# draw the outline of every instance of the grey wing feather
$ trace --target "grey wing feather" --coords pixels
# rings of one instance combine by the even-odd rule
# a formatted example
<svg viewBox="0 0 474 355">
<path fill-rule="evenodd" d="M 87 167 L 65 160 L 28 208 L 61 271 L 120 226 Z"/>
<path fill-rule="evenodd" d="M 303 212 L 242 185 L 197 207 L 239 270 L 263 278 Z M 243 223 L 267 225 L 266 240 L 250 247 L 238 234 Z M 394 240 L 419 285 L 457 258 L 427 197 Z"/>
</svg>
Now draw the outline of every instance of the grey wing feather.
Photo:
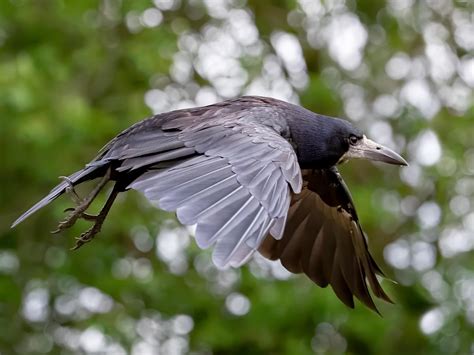
<svg viewBox="0 0 474 355">
<path fill-rule="evenodd" d="M 207 126 L 200 124 L 193 129 L 189 126 L 179 134 L 178 139 L 184 143 L 185 149 L 193 148 L 199 154 L 168 169 L 148 171 L 132 183 L 129 187 L 143 192 L 150 201 L 165 210 L 176 210 L 178 218 L 183 224 L 196 224 L 196 240 L 199 247 L 206 248 L 214 244 L 213 261 L 219 267 L 240 265 L 255 251 L 269 232 L 276 238 L 281 238 L 287 211 L 291 200 L 290 187 L 297 192 L 301 187 L 301 178 L 295 154 L 289 143 L 272 129 L 250 124 L 215 125 L 209 122 Z M 138 163 L 125 160 L 123 165 L 132 168 Z M 289 164 L 287 159 L 293 160 Z"/>
<path fill-rule="evenodd" d="M 123 163 L 117 170 L 121 172 L 129 170 L 135 170 L 139 168 L 152 165 L 160 162 L 173 160 L 189 156 L 194 154 L 195 150 L 191 148 L 184 147 L 180 148 L 161 152 L 159 154 L 140 156 L 135 158 L 125 159 Z"/>
</svg>

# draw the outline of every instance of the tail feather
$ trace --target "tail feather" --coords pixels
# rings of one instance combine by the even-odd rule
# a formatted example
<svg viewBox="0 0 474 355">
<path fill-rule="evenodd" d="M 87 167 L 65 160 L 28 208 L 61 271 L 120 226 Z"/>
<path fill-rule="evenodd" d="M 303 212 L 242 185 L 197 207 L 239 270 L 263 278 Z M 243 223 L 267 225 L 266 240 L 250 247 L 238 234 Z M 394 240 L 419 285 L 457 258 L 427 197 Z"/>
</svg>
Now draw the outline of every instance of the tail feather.
<svg viewBox="0 0 474 355">
<path fill-rule="evenodd" d="M 24 213 L 16 220 L 15 220 L 11 226 L 13 228 L 20 223 L 37 211 L 47 205 L 58 197 L 63 194 L 68 186 L 68 182 L 63 181 L 52 189 L 49 194 L 42 199 Z M 94 171 L 99 167 L 93 166 L 87 166 L 87 167 L 70 175 L 68 178 L 73 184 L 77 183 L 88 175 Z"/>
</svg>

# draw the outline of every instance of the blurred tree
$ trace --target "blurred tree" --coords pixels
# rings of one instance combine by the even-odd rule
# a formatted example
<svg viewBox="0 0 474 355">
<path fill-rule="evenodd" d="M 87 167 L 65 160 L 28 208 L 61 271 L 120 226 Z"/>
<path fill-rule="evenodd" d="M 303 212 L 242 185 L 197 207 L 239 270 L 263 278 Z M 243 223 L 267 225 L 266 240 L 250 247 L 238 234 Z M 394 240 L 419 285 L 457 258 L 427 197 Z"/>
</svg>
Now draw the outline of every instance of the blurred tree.
<svg viewBox="0 0 474 355">
<path fill-rule="evenodd" d="M 148 354 L 214 353 L 219 354 L 339 354 L 465 354 L 474 352 L 474 211 L 474 157 L 473 130 L 474 44 L 473 2 L 448 0 L 404 1 L 299 0 L 289 1 L 224 0 L 86 1 L 81 2 L 12 0 L 0 2 L 0 150 L 2 166 L 0 185 L 0 353 L 71 353 Z M 94 157 L 98 149 L 118 132 L 154 112 L 209 103 L 246 93 L 271 96 L 300 103 L 318 113 L 346 117 L 384 143 L 406 153 L 411 166 L 400 170 L 357 161 L 342 167 L 377 259 L 386 261 L 385 269 L 399 284 L 384 283 L 397 305 L 380 304 L 383 319 L 359 305 L 354 312 L 344 307 L 330 291 L 319 289 L 302 277 L 290 277 L 280 265 L 256 257 L 242 270 L 217 271 L 212 265 L 208 253 L 197 250 L 190 231 L 179 226 L 172 215 L 156 210 L 136 193 L 125 194 L 113 210 L 98 240 L 77 252 L 67 251 L 85 225 L 81 224 L 59 237 L 49 234 L 70 203 L 67 197 L 45 209 L 12 231 L 8 225 L 22 212 L 57 183 L 56 176 L 72 172 Z"/>
</svg>

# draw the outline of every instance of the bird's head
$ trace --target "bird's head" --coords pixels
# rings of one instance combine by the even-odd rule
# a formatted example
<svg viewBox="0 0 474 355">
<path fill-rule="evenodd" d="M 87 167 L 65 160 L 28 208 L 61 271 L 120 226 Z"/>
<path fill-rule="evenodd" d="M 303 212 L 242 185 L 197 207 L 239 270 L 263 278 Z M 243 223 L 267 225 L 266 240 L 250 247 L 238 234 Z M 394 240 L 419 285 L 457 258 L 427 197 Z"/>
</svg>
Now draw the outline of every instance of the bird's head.
<svg viewBox="0 0 474 355">
<path fill-rule="evenodd" d="M 339 159 L 338 163 L 344 162 L 350 159 L 363 159 L 382 162 L 390 164 L 407 166 L 408 164 L 404 158 L 390 149 L 368 138 L 356 128 L 346 121 L 342 121 L 337 129 L 338 131 L 336 135 L 339 142 L 337 143 L 344 146 L 345 152 Z"/>
<path fill-rule="evenodd" d="M 398 165 L 408 165 L 406 161 L 399 155 L 390 149 L 369 139 L 358 129 L 349 122 L 343 119 L 316 114 L 310 111 L 300 108 L 291 112 L 297 117 L 288 121 L 290 127 L 292 139 L 296 147 L 298 157 L 298 161 L 302 169 L 314 169 L 327 168 L 350 159 L 358 158 L 388 163 Z"/>
</svg>

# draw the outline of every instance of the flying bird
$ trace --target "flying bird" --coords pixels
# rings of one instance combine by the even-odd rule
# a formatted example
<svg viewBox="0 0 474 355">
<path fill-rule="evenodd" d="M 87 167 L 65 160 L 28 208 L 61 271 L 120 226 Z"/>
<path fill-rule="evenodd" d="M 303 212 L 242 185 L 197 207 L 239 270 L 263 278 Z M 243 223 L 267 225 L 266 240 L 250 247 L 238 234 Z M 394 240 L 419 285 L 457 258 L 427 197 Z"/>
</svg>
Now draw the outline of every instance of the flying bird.
<svg viewBox="0 0 474 355">
<path fill-rule="evenodd" d="M 320 287 L 331 286 L 338 297 L 349 307 L 354 308 L 354 296 L 371 309 L 377 311 L 369 289 L 377 297 L 391 302 L 376 277 L 383 274 L 371 255 L 350 194 L 337 168 L 338 164 L 353 158 L 359 158 L 399 165 L 407 165 L 406 161 L 395 152 L 371 140 L 347 121 L 317 114 L 297 105 L 266 97 L 246 96 L 203 107 L 178 110 L 155 115 L 133 125 L 111 140 L 89 164 L 66 178 L 46 196 L 13 223 L 12 228 L 64 193 L 70 193 L 76 203 L 54 233 L 63 231 L 82 218 L 93 222 L 92 227 L 77 238 L 74 250 L 91 240 L 99 231 L 117 195 L 130 189 L 138 190 L 153 204 L 166 211 L 176 211 L 178 220 L 185 225 L 196 225 L 195 239 L 200 248 L 214 247 L 211 259 L 217 267 L 240 267 L 257 251 L 270 260 L 280 260 L 283 266 L 292 273 L 304 273 Z M 112 181 L 114 186 L 102 210 L 95 216 L 85 212 L 105 185 Z M 89 195 L 82 199 L 75 193 L 74 186 L 93 179 L 100 179 Z"/>
</svg>

